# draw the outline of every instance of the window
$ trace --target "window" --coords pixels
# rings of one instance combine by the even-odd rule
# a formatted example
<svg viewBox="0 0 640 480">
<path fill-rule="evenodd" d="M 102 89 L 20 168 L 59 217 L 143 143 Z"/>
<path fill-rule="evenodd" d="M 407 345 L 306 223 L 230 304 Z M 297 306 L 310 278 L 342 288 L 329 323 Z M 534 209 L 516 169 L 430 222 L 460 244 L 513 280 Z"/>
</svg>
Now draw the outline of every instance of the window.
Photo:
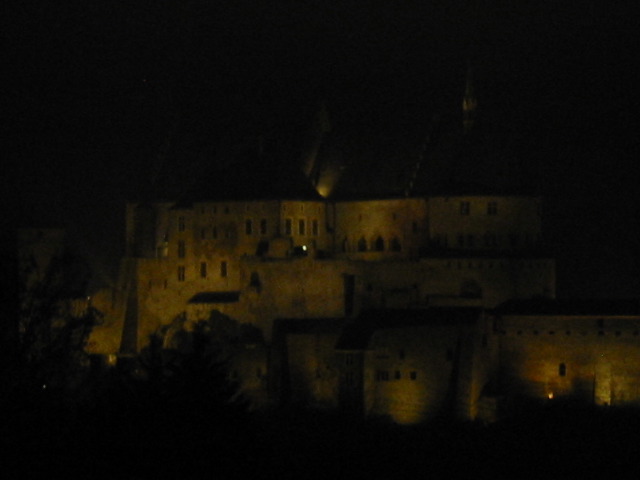
<svg viewBox="0 0 640 480">
<path fill-rule="evenodd" d="M 413 222 L 412 223 L 412 233 L 417 234 L 419 231 L 418 227 L 418 223 L 415 221 Z"/>
<path fill-rule="evenodd" d="M 253 223 L 251 219 L 247 219 L 245 222 L 245 234 L 249 236 L 253 234 Z"/>
<path fill-rule="evenodd" d="M 185 242 L 181 240 L 178 243 L 178 257 L 180 258 L 184 258 L 186 253 L 186 249 Z"/>
<path fill-rule="evenodd" d="M 292 219 L 287 218 L 285 221 L 285 235 L 286 235 L 290 236 L 292 233 Z"/>
<path fill-rule="evenodd" d="M 206 239 L 206 229 L 202 228 L 204 229 L 201 229 L 200 235 L 201 239 Z"/>
<path fill-rule="evenodd" d="M 469 234 L 466 239 L 467 245 L 468 247 L 473 248 L 475 245 L 475 240 L 474 236 Z"/>
<path fill-rule="evenodd" d="M 260 222 L 260 234 L 263 235 L 267 235 L 267 221 L 266 219 L 262 219 Z"/>
<path fill-rule="evenodd" d="M 376 240 L 375 243 L 375 250 L 378 251 L 384 251 L 384 242 L 383 238 L 379 236 Z"/>
<path fill-rule="evenodd" d="M 312 222 L 312 235 L 317 236 L 319 235 L 319 224 L 317 219 L 313 219 Z"/>
<path fill-rule="evenodd" d="M 179 218 L 178 216 L 178 231 L 182 232 L 185 231 L 186 226 L 185 222 L 185 218 L 184 216 L 180 216 Z"/>
<path fill-rule="evenodd" d="M 222 261 L 221 263 L 220 261 L 220 276 L 223 277 L 227 277 L 228 272 L 227 269 L 227 263 L 226 261 Z"/>
<path fill-rule="evenodd" d="M 212 238 L 215 239 L 218 237 L 218 231 L 217 226 L 213 226 L 215 227 L 212 227 Z"/>
<path fill-rule="evenodd" d="M 306 235 L 306 228 L 305 221 L 304 219 L 300 219 L 298 222 L 298 233 L 301 237 L 302 236 Z"/>
<path fill-rule="evenodd" d="M 353 365 L 353 354 L 346 354 L 345 359 L 345 364 L 348 365 Z"/>
<path fill-rule="evenodd" d="M 497 202 L 493 201 L 487 203 L 487 214 L 490 215 L 496 215 L 497 213 Z"/>
<path fill-rule="evenodd" d="M 470 202 L 466 201 L 464 201 L 460 203 L 460 214 L 464 216 L 468 216 L 470 213 Z"/>
<path fill-rule="evenodd" d="M 405 351 L 406 350 L 402 349 L 400 350 L 399 351 L 399 358 L 401 359 L 405 359 Z"/>
<path fill-rule="evenodd" d="M 411 371 L 410 374 L 410 379 L 412 380 L 416 380 L 417 378 L 417 372 L 415 371 Z"/>
<path fill-rule="evenodd" d="M 206 278 L 207 276 L 207 263 L 205 262 L 201 262 L 200 265 L 200 277 L 202 278 Z"/>
<path fill-rule="evenodd" d="M 401 372 L 399 371 L 395 371 L 394 376 L 395 379 L 397 380 L 401 379 Z"/>
<path fill-rule="evenodd" d="M 177 273 L 177 277 L 178 281 L 185 281 L 185 267 L 183 266 L 179 266 L 178 269 Z"/>
<path fill-rule="evenodd" d="M 388 381 L 389 379 L 389 373 L 388 371 L 378 370 L 376 373 L 376 380 L 379 381 Z"/>
<path fill-rule="evenodd" d="M 566 364 L 560 362 L 558 370 L 559 376 L 563 377 L 566 376 Z"/>
<path fill-rule="evenodd" d="M 484 236 L 484 241 L 485 247 L 493 247 L 497 246 L 497 239 L 495 234 L 491 233 L 486 233 Z"/>
<path fill-rule="evenodd" d="M 394 237 L 391 242 L 391 250 L 395 252 L 400 252 L 401 250 L 401 245 L 397 237 Z"/>
<path fill-rule="evenodd" d="M 365 252 L 367 249 L 367 244 L 366 240 L 362 237 L 358 242 L 357 247 L 358 245 L 358 251 L 361 252 Z"/>
</svg>

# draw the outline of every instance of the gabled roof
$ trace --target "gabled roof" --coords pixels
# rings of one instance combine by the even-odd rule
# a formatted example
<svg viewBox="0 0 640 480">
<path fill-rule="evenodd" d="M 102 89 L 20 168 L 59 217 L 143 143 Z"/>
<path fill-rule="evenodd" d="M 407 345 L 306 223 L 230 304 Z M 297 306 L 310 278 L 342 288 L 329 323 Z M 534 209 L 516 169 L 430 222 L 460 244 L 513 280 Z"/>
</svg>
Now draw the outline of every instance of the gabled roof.
<svg viewBox="0 0 640 480">
<path fill-rule="evenodd" d="M 375 331 L 383 329 L 424 326 L 461 325 L 473 325 L 478 319 L 482 312 L 482 308 L 472 307 L 431 307 L 423 309 L 396 309 L 374 310 L 365 311 L 352 323 L 345 327 L 336 346 L 338 350 L 364 350 L 368 345 L 371 337 Z"/>
</svg>

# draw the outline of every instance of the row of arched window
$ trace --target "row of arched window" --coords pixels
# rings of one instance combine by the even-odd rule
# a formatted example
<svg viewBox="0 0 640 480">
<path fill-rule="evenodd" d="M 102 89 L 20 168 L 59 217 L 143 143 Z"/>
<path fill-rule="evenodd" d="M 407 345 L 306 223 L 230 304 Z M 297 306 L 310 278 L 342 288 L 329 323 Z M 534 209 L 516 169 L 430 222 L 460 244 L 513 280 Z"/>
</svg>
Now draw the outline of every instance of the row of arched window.
<svg viewBox="0 0 640 480">
<path fill-rule="evenodd" d="M 387 242 L 381 235 L 369 242 L 364 237 L 360 237 L 355 244 L 355 250 L 359 252 L 375 251 L 380 252 L 386 251 L 399 252 L 403 249 L 398 238 L 394 237 Z M 342 249 L 344 253 L 350 251 L 349 242 L 345 237 L 342 244 Z"/>
</svg>

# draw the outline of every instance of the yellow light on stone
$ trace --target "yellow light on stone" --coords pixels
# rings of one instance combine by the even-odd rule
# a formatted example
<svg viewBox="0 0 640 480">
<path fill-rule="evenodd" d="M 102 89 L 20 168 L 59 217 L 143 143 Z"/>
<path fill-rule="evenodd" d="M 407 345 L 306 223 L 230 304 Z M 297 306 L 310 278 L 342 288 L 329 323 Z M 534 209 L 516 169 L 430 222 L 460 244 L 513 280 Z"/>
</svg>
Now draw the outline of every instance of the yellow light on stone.
<svg viewBox="0 0 640 480">
<path fill-rule="evenodd" d="M 554 398 L 554 394 L 551 392 L 549 392 L 548 395 L 548 399 L 550 399 L 550 400 Z"/>
</svg>

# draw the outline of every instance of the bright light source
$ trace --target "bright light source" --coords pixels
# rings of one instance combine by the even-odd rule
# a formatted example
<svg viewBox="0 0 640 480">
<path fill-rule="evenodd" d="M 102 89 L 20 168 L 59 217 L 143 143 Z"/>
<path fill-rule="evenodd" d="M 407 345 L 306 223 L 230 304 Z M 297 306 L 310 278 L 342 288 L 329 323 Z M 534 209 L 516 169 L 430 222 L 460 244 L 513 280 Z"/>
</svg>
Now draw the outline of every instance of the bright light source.
<svg viewBox="0 0 640 480">
<path fill-rule="evenodd" d="M 553 399 L 554 396 L 552 392 L 548 393 L 548 399 L 551 399 L 549 400 Z"/>
<path fill-rule="evenodd" d="M 302 248 L 303 251 L 306 251 L 307 249 L 306 245 L 303 245 Z"/>
</svg>

